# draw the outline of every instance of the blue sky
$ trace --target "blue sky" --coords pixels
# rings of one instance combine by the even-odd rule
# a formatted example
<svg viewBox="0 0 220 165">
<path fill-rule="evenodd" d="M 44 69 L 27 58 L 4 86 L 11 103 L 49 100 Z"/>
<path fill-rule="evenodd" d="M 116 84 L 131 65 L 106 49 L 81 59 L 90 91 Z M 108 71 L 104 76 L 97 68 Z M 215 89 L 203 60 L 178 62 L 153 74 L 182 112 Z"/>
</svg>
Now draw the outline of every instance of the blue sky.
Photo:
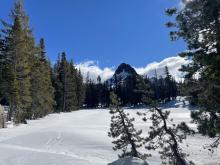
<svg viewBox="0 0 220 165">
<path fill-rule="evenodd" d="M 26 11 L 30 17 L 30 23 L 37 41 L 42 37 L 45 37 L 47 52 L 52 62 L 56 61 L 58 52 L 66 51 L 68 58 L 72 59 L 77 63 L 90 60 L 98 61 L 101 68 L 107 67 L 116 66 L 123 62 L 129 63 L 133 66 L 138 67 L 144 66 L 154 61 L 160 61 L 170 56 L 174 56 L 179 52 L 185 49 L 185 44 L 181 41 L 175 42 L 171 42 L 169 38 L 169 29 L 166 28 L 164 24 L 170 19 L 164 13 L 165 9 L 171 7 L 179 5 L 179 0 L 61 0 L 25 0 L 25 7 Z M 8 14 L 13 5 L 13 0 L 0 0 L 0 19 L 9 20 Z"/>
</svg>

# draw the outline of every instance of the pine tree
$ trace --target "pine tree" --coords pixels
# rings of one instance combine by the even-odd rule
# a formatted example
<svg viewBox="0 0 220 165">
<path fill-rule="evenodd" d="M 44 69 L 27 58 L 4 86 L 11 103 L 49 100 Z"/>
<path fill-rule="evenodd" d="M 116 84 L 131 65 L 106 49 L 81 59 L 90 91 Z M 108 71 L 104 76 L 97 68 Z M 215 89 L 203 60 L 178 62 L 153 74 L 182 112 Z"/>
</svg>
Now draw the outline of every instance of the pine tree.
<svg viewBox="0 0 220 165">
<path fill-rule="evenodd" d="M 56 112 L 68 112 L 79 109 L 81 106 L 83 99 L 83 94 L 82 79 L 81 74 L 77 73 L 77 71 L 74 66 L 72 61 L 70 62 L 66 59 L 66 55 L 63 51 L 61 58 L 62 59 L 59 58 L 57 63 L 55 66 L 54 70 L 55 78 L 54 82 L 55 90 L 56 110 Z"/>
<path fill-rule="evenodd" d="M 114 93 L 111 93 L 111 97 L 112 105 L 110 111 L 111 116 L 112 114 L 111 121 L 111 125 L 109 135 L 109 137 L 116 138 L 118 138 L 112 142 L 115 146 L 112 148 L 115 150 L 122 150 L 123 153 L 118 157 L 123 157 L 127 156 L 136 157 L 143 159 L 150 155 L 142 154 L 136 150 L 142 146 L 141 141 L 143 140 L 140 136 L 142 132 L 141 130 L 135 130 L 133 122 L 134 122 L 134 118 L 129 118 L 128 115 L 130 114 L 127 114 L 119 107 L 120 103 L 117 97 Z M 130 147 L 130 150 L 128 150 L 128 147 Z"/>
<path fill-rule="evenodd" d="M 55 100 L 56 104 L 54 110 L 55 108 L 55 112 L 62 112 L 62 106 L 61 108 L 62 100 L 63 89 L 62 84 L 60 78 L 60 73 L 61 61 L 60 54 L 58 54 L 58 59 L 56 64 L 54 65 L 52 78 L 53 86 L 55 90 Z"/>
<path fill-rule="evenodd" d="M 1 36 L 0 34 L 0 102 L 3 97 L 3 95 L 4 91 L 3 93 L 4 88 L 3 81 L 4 81 L 3 77 L 4 63 L 3 53 L 4 45 L 4 41 L 2 37 Z"/>
<path fill-rule="evenodd" d="M 153 80 L 154 80 L 152 84 L 152 87 L 154 91 L 156 101 L 157 99 L 158 101 L 160 97 L 160 93 L 158 83 L 158 78 L 157 71 L 155 68 L 155 74 Z"/>
<path fill-rule="evenodd" d="M 54 101 L 53 99 L 54 95 L 54 91 L 52 86 L 50 68 L 50 64 L 48 60 L 46 58 L 45 46 L 44 41 L 42 38 L 38 47 L 36 51 L 36 55 L 33 58 L 33 62 L 31 74 L 31 82 L 32 88 L 31 86 L 32 100 L 32 112 L 33 118 L 39 118 L 44 116 L 53 111 L 53 107 Z"/>
<path fill-rule="evenodd" d="M 12 64 L 13 58 L 10 53 L 8 47 L 9 49 L 9 42 L 5 42 L 10 40 L 9 35 L 11 28 L 7 23 L 3 21 L 2 23 L 3 23 L 5 29 L 2 30 L 1 46 L 0 51 L 0 95 L 0 100 L 5 100 L 10 106 L 8 114 L 8 120 L 11 121 L 12 116 L 15 111 L 19 108 L 18 105 L 19 105 L 18 94 L 18 84 L 17 84 L 15 72 L 14 67 Z"/>
<path fill-rule="evenodd" d="M 103 99 L 104 90 L 103 92 L 103 86 L 101 82 L 101 78 L 99 75 L 97 78 L 97 86 L 96 84 L 97 93 L 98 105 L 101 105 L 102 107 L 103 103 L 102 101 Z"/>
<path fill-rule="evenodd" d="M 185 165 L 190 164 L 194 164 L 190 161 L 186 161 L 186 155 L 182 150 L 180 147 L 180 143 L 182 143 L 182 141 L 188 137 L 186 136 L 195 133 L 183 122 L 177 125 L 173 124 L 171 125 L 173 126 L 168 126 L 168 122 L 169 123 L 173 121 L 168 118 L 170 112 L 166 111 L 165 113 L 161 108 L 158 108 L 159 105 L 157 100 L 152 100 L 151 94 L 152 94 L 151 90 L 148 85 L 143 82 L 138 86 L 139 90 L 142 94 L 142 100 L 144 104 L 150 106 L 151 117 L 148 120 L 147 112 L 138 112 L 137 114 L 142 117 L 143 121 L 146 122 L 150 119 L 151 123 L 152 121 L 152 126 L 150 126 L 150 131 L 148 132 L 149 136 L 148 136 L 143 140 L 145 145 L 146 150 L 155 150 L 159 148 L 160 148 L 159 154 L 161 155 L 162 163 L 162 164 Z"/>
<path fill-rule="evenodd" d="M 76 78 L 77 91 L 76 92 L 78 93 L 76 93 L 78 101 L 77 99 L 77 107 L 78 107 L 77 109 L 81 108 L 82 105 L 84 101 L 85 97 L 85 86 L 83 82 L 83 78 L 81 73 L 79 69 L 79 72 L 77 69 Z"/>
<path fill-rule="evenodd" d="M 60 61 L 58 61 L 58 67 L 59 65 L 57 72 L 57 89 L 56 89 L 58 96 L 56 97 L 60 100 L 56 100 L 57 104 L 57 107 L 58 111 L 63 112 L 67 111 L 66 110 L 66 91 L 65 86 L 68 69 L 66 57 L 65 53 L 62 53 L 62 56 Z"/>
<path fill-rule="evenodd" d="M 11 13 L 11 17 L 13 21 L 12 25 L 6 23 L 6 22 L 2 21 L 4 28 L 2 32 L 4 40 L 3 60 L 5 70 L 3 75 L 5 84 L 3 88 L 7 89 L 4 95 L 10 105 L 9 120 L 14 113 L 15 119 L 14 117 L 16 123 L 25 122 L 26 119 L 31 118 L 32 114 L 31 113 L 31 103 L 32 101 L 30 89 L 31 87 L 30 75 L 31 69 L 31 60 L 35 52 L 35 46 L 34 39 L 32 35 L 32 32 L 29 27 L 28 22 L 29 18 L 25 13 L 23 7 L 23 0 L 16 0 L 14 8 Z"/>
<path fill-rule="evenodd" d="M 98 107 L 99 102 L 98 97 L 98 91 L 97 86 L 94 81 L 91 80 L 89 76 L 89 71 L 87 74 L 85 85 L 85 98 L 84 103 L 86 104 L 87 108 L 94 108 Z"/>
<path fill-rule="evenodd" d="M 40 52 L 40 59 L 42 66 L 42 76 L 44 89 L 43 90 L 44 96 L 43 94 L 44 101 L 45 107 L 44 105 L 43 112 L 44 110 L 44 115 L 46 115 L 52 112 L 53 112 L 53 107 L 55 103 L 54 100 L 54 89 L 52 85 L 52 71 L 50 62 L 47 58 L 45 50 L 45 45 L 43 37 L 40 41 L 39 50 L 40 48 L 39 54 Z"/>
<path fill-rule="evenodd" d="M 191 64 L 182 68 L 182 72 L 183 71 L 187 73 L 185 79 L 186 84 L 188 89 L 188 95 L 190 95 L 190 100 L 199 105 L 201 111 L 192 113 L 192 117 L 195 123 L 198 123 L 198 128 L 199 132 L 210 137 L 215 138 L 218 142 L 215 141 L 213 144 L 217 147 L 220 142 L 220 119 L 219 115 L 220 111 L 220 43 L 220 19 L 219 21 L 220 13 L 220 0 L 194 0 L 192 1 L 183 1 L 185 7 L 181 9 L 172 8 L 167 10 L 167 14 L 170 16 L 175 16 L 176 20 L 175 22 L 168 22 L 167 25 L 169 27 L 174 27 L 177 31 L 171 31 L 171 39 L 175 40 L 179 38 L 183 38 L 186 42 L 189 50 L 180 54 L 181 56 L 192 60 Z M 199 73 L 198 80 L 194 76 Z"/>
<path fill-rule="evenodd" d="M 165 93 L 166 97 L 168 100 L 169 101 L 172 99 L 170 98 L 175 99 L 177 95 L 177 88 L 176 83 L 174 79 L 170 73 L 168 68 L 169 67 L 165 66 L 165 79 L 164 77 L 165 85 Z"/>
<path fill-rule="evenodd" d="M 147 78 L 143 79 L 145 78 L 139 77 L 137 80 L 137 82 L 135 92 L 138 94 L 140 102 L 143 103 L 147 104 L 146 103 L 148 102 L 149 104 L 152 103 L 147 101 L 150 100 L 153 98 L 154 92 L 151 87 L 151 85 L 149 81 L 148 82 Z"/>
<path fill-rule="evenodd" d="M 78 105 L 77 90 L 77 71 L 74 66 L 73 63 L 73 62 L 72 60 L 69 64 L 70 71 L 69 80 L 68 79 L 69 83 L 68 85 L 67 83 L 67 88 L 66 86 L 68 92 L 67 95 L 67 101 L 69 105 L 69 107 L 70 107 L 68 111 L 78 110 L 76 109 L 78 109 Z"/>
<path fill-rule="evenodd" d="M 32 116 L 34 119 L 43 117 L 44 116 L 43 111 L 44 104 L 43 93 L 44 95 L 43 90 L 44 86 L 43 82 L 42 69 L 42 65 L 39 57 L 38 55 L 33 57 L 33 61 L 31 69 L 31 90 L 32 100 L 32 104 L 31 108 L 32 112 L 31 111 Z"/>
<path fill-rule="evenodd" d="M 147 144 L 146 149 L 150 150 L 160 148 L 159 154 L 161 155 L 162 163 L 163 164 L 185 165 L 189 164 L 193 164 L 193 162 L 189 161 L 187 161 L 186 156 L 187 156 L 182 150 L 180 146 L 180 143 L 184 142 L 182 141 L 187 138 L 187 135 L 192 135 L 193 131 L 189 129 L 189 127 L 183 122 L 177 125 L 173 124 L 172 126 L 168 126 L 168 123 L 172 122 L 172 120 L 169 120 L 169 112 L 168 111 L 164 112 L 159 107 L 158 109 L 156 105 L 151 109 L 152 115 L 150 118 L 151 119 L 153 124 L 150 128 L 149 135 L 145 140 Z M 146 119 L 144 116 L 144 121 L 146 121 Z"/>
</svg>

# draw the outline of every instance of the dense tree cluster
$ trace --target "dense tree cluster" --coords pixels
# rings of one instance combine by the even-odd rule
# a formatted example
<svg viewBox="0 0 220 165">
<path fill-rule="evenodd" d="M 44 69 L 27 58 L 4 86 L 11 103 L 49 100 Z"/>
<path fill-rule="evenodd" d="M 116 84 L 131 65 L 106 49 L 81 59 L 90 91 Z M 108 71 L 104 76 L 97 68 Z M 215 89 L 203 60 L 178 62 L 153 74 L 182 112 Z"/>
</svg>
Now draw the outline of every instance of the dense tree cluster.
<svg viewBox="0 0 220 165">
<path fill-rule="evenodd" d="M 10 108 L 8 117 L 10 121 L 13 118 L 16 123 L 25 123 L 27 119 L 34 119 L 42 117 L 54 111 L 70 111 L 81 107 L 83 96 L 82 77 L 80 73 L 74 68 L 73 64 L 66 61 L 64 54 L 56 66 L 56 70 L 52 71 L 50 62 L 46 55 L 44 38 L 40 40 L 39 44 L 36 44 L 31 28 L 29 26 L 29 18 L 24 11 L 23 6 L 23 0 L 16 0 L 14 8 L 11 12 L 12 23 L 10 24 L 2 21 L 3 27 L 0 34 L 0 101 L 8 104 Z M 54 95 L 56 99 L 54 101 Z M 62 98 L 62 101 L 58 100 Z"/>
<path fill-rule="evenodd" d="M 177 83 L 170 73 L 167 65 L 164 70 L 164 76 L 160 76 L 159 79 L 156 73 L 153 78 L 144 77 L 139 75 L 134 71 L 131 75 L 123 72 L 116 71 L 112 78 L 102 83 L 100 77 L 97 78 L 97 83 L 93 82 L 89 77 L 89 73 L 87 76 L 85 86 L 86 86 L 85 99 L 85 104 L 88 108 L 105 107 L 109 106 L 110 95 L 108 94 L 113 91 L 121 100 L 121 105 L 126 106 L 135 106 L 142 103 L 142 93 L 138 89 L 143 83 L 148 85 L 151 90 L 151 96 L 150 94 L 151 99 L 156 100 L 160 102 L 164 102 L 172 100 L 176 98 L 178 93 Z M 121 73 L 128 75 L 125 76 L 120 76 Z"/>
<path fill-rule="evenodd" d="M 164 70 L 164 76 L 159 76 L 159 79 L 155 70 L 155 76 L 152 78 L 151 79 L 147 78 L 145 79 L 145 83 L 150 84 L 151 87 L 154 94 L 153 94 L 152 98 L 153 100 L 164 101 L 168 101 L 172 100 L 176 98 L 178 94 L 177 82 L 175 80 L 169 72 L 169 70 L 167 66 L 166 66 Z"/>
<path fill-rule="evenodd" d="M 55 111 L 58 112 L 68 112 L 79 109 L 81 106 L 83 102 L 84 98 L 84 92 L 83 79 L 80 73 L 74 66 L 72 61 L 69 62 L 66 58 L 66 54 L 63 52 L 60 59 L 59 57 L 58 60 L 54 67 L 53 74 L 53 78 L 55 90 L 55 96 L 56 106 Z"/>
<path fill-rule="evenodd" d="M 97 82 L 92 81 L 89 77 L 89 73 L 88 73 L 86 78 L 85 85 L 85 98 L 84 103 L 87 108 L 108 107 L 110 102 L 110 96 L 109 98 L 110 92 L 106 83 L 107 82 L 102 83 L 101 78 L 99 75 L 97 78 Z"/>
</svg>

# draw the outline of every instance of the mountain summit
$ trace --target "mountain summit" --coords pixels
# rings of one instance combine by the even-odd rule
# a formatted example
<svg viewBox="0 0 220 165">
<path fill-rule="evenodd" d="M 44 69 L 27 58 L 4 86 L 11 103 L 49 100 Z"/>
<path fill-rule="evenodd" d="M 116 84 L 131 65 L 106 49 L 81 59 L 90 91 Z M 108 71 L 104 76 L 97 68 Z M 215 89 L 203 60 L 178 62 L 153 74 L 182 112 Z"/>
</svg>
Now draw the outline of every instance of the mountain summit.
<svg viewBox="0 0 220 165">
<path fill-rule="evenodd" d="M 112 78 L 107 81 L 108 86 L 114 90 L 117 95 L 121 100 L 121 102 L 125 105 L 129 104 L 134 105 L 136 105 L 140 99 L 140 97 L 139 93 L 136 93 L 135 90 L 137 87 L 137 83 L 139 78 L 141 78 L 141 76 L 137 74 L 137 73 L 133 67 L 132 67 L 128 64 L 123 63 L 119 65 L 119 66 L 116 70 Z"/>
<path fill-rule="evenodd" d="M 107 79 L 108 84 L 111 84 L 111 86 L 115 86 L 116 84 L 119 85 L 119 84 L 122 85 L 128 81 L 128 79 L 133 79 L 134 81 L 138 75 L 134 68 L 129 65 L 130 64 L 123 63 L 119 65 L 114 74 L 108 81 Z"/>
<path fill-rule="evenodd" d="M 137 75 L 137 74 L 134 68 L 129 65 L 130 64 L 123 63 L 119 65 L 115 72 L 116 75 L 119 75 L 125 73 L 128 75 Z"/>
</svg>

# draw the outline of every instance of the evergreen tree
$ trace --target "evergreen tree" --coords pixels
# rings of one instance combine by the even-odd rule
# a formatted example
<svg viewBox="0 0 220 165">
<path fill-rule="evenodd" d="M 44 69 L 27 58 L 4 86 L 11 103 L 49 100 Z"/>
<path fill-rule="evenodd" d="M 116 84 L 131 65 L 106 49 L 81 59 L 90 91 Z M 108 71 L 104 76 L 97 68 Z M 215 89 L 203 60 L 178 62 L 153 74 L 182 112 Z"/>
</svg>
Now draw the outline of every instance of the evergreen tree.
<svg viewBox="0 0 220 165">
<path fill-rule="evenodd" d="M 15 114 L 15 119 L 16 123 L 25 122 L 25 119 L 31 118 L 31 103 L 32 101 L 30 89 L 31 85 L 30 78 L 30 70 L 31 72 L 30 60 L 35 51 L 34 44 L 34 40 L 32 36 L 31 31 L 28 24 L 28 16 L 25 14 L 22 1 L 15 1 L 15 6 L 12 11 L 13 25 L 9 27 L 10 26 L 4 27 L 6 28 L 5 33 L 5 50 L 6 70 L 12 75 L 5 79 L 8 83 L 9 88 L 11 88 L 10 92 L 7 92 L 7 96 L 10 103 L 11 109 Z M 15 92 L 16 96 L 12 96 Z M 3 24 L 6 25 L 6 23 Z M 9 113 L 12 114 L 12 112 Z"/>
<path fill-rule="evenodd" d="M 63 51 L 61 58 L 62 59 L 59 58 L 57 63 L 55 66 L 54 70 L 55 78 L 54 82 L 55 90 L 56 110 L 56 112 L 69 112 L 75 110 L 76 110 L 80 107 L 83 100 L 83 92 L 82 79 L 81 74 L 77 73 L 77 71 L 74 66 L 72 61 L 70 62 L 66 59 L 66 55 Z"/>
<path fill-rule="evenodd" d="M 112 142 L 115 146 L 112 148 L 115 150 L 121 150 L 124 152 L 118 157 L 123 157 L 127 156 L 136 157 L 143 159 L 145 159 L 145 158 L 150 155 L 142 154 L 136 150 L 141 147 L 142 143 L 141 144 L 142 139 L 140 136 L 142 132 L 141 130 L 135 130 L 133 122 L 134 122 L 134 118 L 129 118 L 128 115 L 130 114 L 126 114 L 120 107 L 119 108 L 120 102 L 117 97 L 114 93 L 111 93 L 111 97 L 112 105 L 111 104 L 110 114 L 112 115 L 111 120 L 111 125 L 110 129 L 109 136 L 113 138 L 117 138 L 116 140 Z M 129 148 L 130 146 L 130 150 L 126 150 Z"/>
<path fill-rule="evenodd" d="M 50 63 L 46 58 L 45 46 L 44 41 L 42 38 L 38 47 L 36 51 L 37 52 L 33 59 L 34 59 L 33 62 L 31 74 L 31 82 L 32 88 L 31 86 L 32 100 L 32 108 L 33 118 L 37 118 L 42 117 L 53 111 L 54 97 L 54 90 L 52 86 L 51 77 L 50 67 Z"/>
<path fill-rule="evenodd" d="M 3 53 L 4 45 L 4 41 L 2 37 L 1 36 L 0 34 L 0 102 L 2 100 L 3 96 L 4 91 L 3 93 L 4 88 L 3 81 L 4 81 L 3 76 L 4 64 L 3 60 L 4 62 Z"/>
<path fill-rule="evenodd" d="M 69 83 L 67 81 L 66 86 L 66 88 L 65 86 L 67 94 L 66 97 L 67 97 L 66 99 L 68 106 L 69 104 L 69 109 L 66 111 L 70 111 L 77 110 L 79 107 L 78 106 L 77 89 L 77 71 L 74 66 L 73 63 L 72 59 L 71 62 L 69 64 L 70 71 L 69 80 L 68 79 Z"/>
<path fill-rule="evenodd" d="M 193 112 L 192 117 L 195 123 L 198 123 L 198 128 L 199 132 L 210 137 L 215 138 L 218 142 L 214 142 L 216 148 L 219 143 L 220 139 L 220 119 L 219 115 L 220 111 L 220 43 L 220 0 L 194 0 L 192 1 L 183 1 L 185 6 L 181 9 L 172 8 L 167 10 L 167 14 L 170 16 L 175 16 L 176 20 L 175 22 L 168 22 L 167 25 L 169 27 L 175 27 L 176 31 L 171 31 L 171 39 L 176 40 L 174 39 L 182 38 L 186 41 L 189 51 L 181 53 L 180 55 L 187 58 L 192 59 L 192 63 L 189 65 L 182 68 L 182 71 L 187 72 L 186 77 L 186 82 L 188 86 L 188 92 L 194 102 L 198 104 L 201 107 L 199 112 Z M 199 73 L 198 80 L 195 79 L 196 72 Z"/>
<path fill-rule="evenodd" d="M 95 91 L 97 94 L 98 105 L 102 107 L 108 107 L 109 105 L 109 92 L 110 92 L 109 90 L 106 82 L 102 83 L 101 78 L 99 75 L 97 78 L 96 91 Z"/>
<path fill-rule="evenodd" d="M 175 99 L 177 95 L 177 88 L 176 83 L 172 76 L 169 72 L 169 70 L 167 66 L 165 66 L 165 80 L 164 78 L 165 82 L 165 96 L 169 102 L 171 100 L 172 99 L 170 98 Z"/>
<path fill-rule="evenodd" d="M 80 108 L 81 108 L 82 105 L 84 101 L 85 97 L 85 87 L 83 82 L 83 78 L 81 73 L 79 69 L 79 72 L 77 69 L 76 82 L 77 86 L 77 90 L 76 92 L 78 93 L 76 93 L 78 101 L 77 99 L 77 107 Z"/>
<path fill-rule="evenodd" d="M 159 100 L 160 96 L 160 92 L 162 91 L 159 91 L 158 78 L 157 71 L 155 68 L 155 74 L 153 78 L 152 86 L 154 93 L 155 94 L 154 99 Z"/>
<path fill-rule="evenodd" d="M 104 107 L 109 107 L 110 103 L 110 95 L 111 89 L 108 88 L 108 84 L 105 82 L 104 81 L 103 88 L 103 94 L 102 101 L 102 105 L 104 105 Z"/>
<path fill-rule="evenodd" d="M 52 75 L 51 66 L 49 59 L 48 60 L 46 54 L 45 49 L 45 45 L 43 37 L 40 41 L 39 50 L 40 48 L 39 54 L 40 52 L 40 60 L 42 64 L 42 76 L 44 89 L 44 93 L 43 98 L 44 96 L 44 103 L 45 105 L 43 109 L 44 113 L 44 115 L 46 115 L 52 112 L 53 112 L 53 107 L 55 103 L 54 100 L 54 89 L 52 83 L 52 78 L 51 80 Z"/>
<path fill-rule="evenodd" d="M 85 96 L 85 101 L 84 101 L 87 107 L 90 108 L 96 108 L 98 105 L 99 104 L 98 99 L 98 94 L 97 85 L 89 78 L 89 74 L 88 73 L 86 80 L 85 89 L 86 87 Z"/>
<path fill-rule="evenodd" d="M 35 120 L 35 118 L 39 118 L 44 116 L 43 111 L 44 105 L 44 101 L 43 97 L 44 93 L 42 92 L 44 92 L 43 88 L 44 88 L 42 72 L 42 65 L 39 57 L 38 54 L 35 56 L 33 56 L 33 62 L 31 68 L 31 86 L 32 104 L 31 108 L 32 112 L 32 116 Z"/>
<path fill-rule="evenodd" d="M 162 164 L 166 164 L 181 165 L 193 164 L 193 162 L 189 161 L 187 161 L 186 156 L 187 156 L 182 150 L 180 146 L 180 143 L 184 142 L 182 141 L 187 138 L 187 135 L 192 135 L 193 131 L 189 129 L 189 127 L 183 122 L 177 125 L 173 124 L 172 126 L 168 126 L 168 123 L 172 122 L 172 120 L 169 120 L 169 111 L 163 112 L 161 108 L 157 108 L 157 106 L 155 106 L 151 109 L 152 115 L 150 118 L 151 119 L 153 124 L 150 128 L 149 135 L 150 136 L 145 139 L 146 145 L 146 149 L 150 150 L 160 148 L 159 154 L 161 155 L 162 163 Z M 144 116 L 143 120 L 146 121 L 146 119 Z"/>
<path fill-rule="evenodd" d="M 153 99 L 154 91 L 153 91 L 151 86 L 150 81 L 149 82 L 147 78 L 145 78 L 145 79 L 141 77 L 140 76 L 137 80 L 137 82 L 135 92 L 136 92 L 138 96 L 140 101 L 139 102 L 143 103 L 147 103 L 147 101 Z M 147 91 L 147 95 L 146 93 Z"/>
<path fill-rule="evenodd" d="M 143 83 L 142 81 L 142 85 L 139 85 L 139 90 L 142 94 L 142 100 L 146 105 L 150 105 L 152 108 L 150 109 L 151 115 L 150 119 L 152 123 L 152 126 L 150 126 L 150 131 L 148 132 L 149 136 L 148 136 L 144 139 L 144 143 L 147 150 L 154 150 L 160 148 L 159 154 L 161 155 L 162 163 L 162 164 L 166 164 L 181 165 L 194 164 L 190 161 L 186 161 L 186 155 L 182 150 L 180 147 L 180 142 L 181 144 L 184 139 L 186 139 L 187 135 L 193 134 L 194 132 L 183 122 L 177 125 L 173 124 L 171 125 L 173 126 L 168 126 L 168 123 L 172 122 L 172 120 L 169 120 L 169 111 L 163 112 L 161 108 L 158 108 L 159 105 L 157 101 L 152 100 L 151 94 L 152 94 L 148 85 Z M 139 112 L 138 111 L 138 115 L 142 116 L 143 121 L 147 123 L 148 119 L 147 113 Z"/>
<path fill-rule="evenodd" d="M 8 120 L 11 120 L 12 116 L 19 107 L 18 108 L 19 103 L 18 96 L 18 84 L 17 84 L 15 72 L 13 62 L 13 58 L 11 52 L 9 52 L 9 47 L 10 43 L 7 41 L 11 40 L 10 36 L 11 28 L 6 22 L 2 21 L 3 26 L 4 24 L 4 29 L 2 29 L 1 34 L 2 35 L 1 39 L 0 58 L 0 80 L 0 94 L 1 92 L 0 100 L 4 100 L 5 102 L 9 103 L 10 106 L 8 114 Z"/>
<path fill-rule="evenodd" d="M 103 104 L 103 100 L 102 102 L 103 98 L 104 91 L 103 90 L 103 86 L 101 82 L 101 78 L 99 75 L 97 78 L 97 85 L 96 86 L 97 90 L 97 94 L 98 104 L 102 106 Z"/>
</svg>

